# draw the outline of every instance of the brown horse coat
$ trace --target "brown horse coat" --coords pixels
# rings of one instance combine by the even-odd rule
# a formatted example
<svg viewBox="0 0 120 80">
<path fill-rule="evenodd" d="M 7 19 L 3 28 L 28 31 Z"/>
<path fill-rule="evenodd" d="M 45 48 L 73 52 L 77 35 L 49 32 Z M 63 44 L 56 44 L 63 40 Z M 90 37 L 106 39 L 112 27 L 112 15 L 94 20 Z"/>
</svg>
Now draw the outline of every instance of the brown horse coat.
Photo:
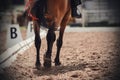
<svg viewBox="0 0 120 80">
<path fill-rule="evenodd" d="M 55 59 L 55 65 L 60 65 L 61 63 L 59 58 L 60 52 L 62 46 L 63 40 L 63 36 L 65 28 L 70 18 L 71 14 L 70 4 L 70 0 L 47 0 L 47 11 L 45 15 L 44 13 L 46 20 L 47 24 L 49 29 L 46 37 L 47 43 L 47 50 L 44 56 L 44 67 L 51 67 L 51 56 L 53 44 L 56 39 L 56 36 L 54 31 L 59 27 L 60 27 L 59 36 L 57 40 L 57 50 L 56 54 L 57 52 Z M 41 64 L 40 61 L 39 57 L 41 42 L 40 33 L 39 35 L 40 31 L 40 25 L 39 21 L 36 21 L 35 19 L 34 24 L 35 40 L 35 45 L 37 54 L 36 59 L 36 68 L 39 69 Z"/>
<path fill-rule="evenodd" d="M 54 22 L 54 27 L 56 28 L 60 26 L 61 27 L 64 25 L 66 25 L 70 17 L 70 0 L 47 0 L 47 12 L 45 16 L 47 20 L 47 23 L 50 27 Z"/>
</svg>

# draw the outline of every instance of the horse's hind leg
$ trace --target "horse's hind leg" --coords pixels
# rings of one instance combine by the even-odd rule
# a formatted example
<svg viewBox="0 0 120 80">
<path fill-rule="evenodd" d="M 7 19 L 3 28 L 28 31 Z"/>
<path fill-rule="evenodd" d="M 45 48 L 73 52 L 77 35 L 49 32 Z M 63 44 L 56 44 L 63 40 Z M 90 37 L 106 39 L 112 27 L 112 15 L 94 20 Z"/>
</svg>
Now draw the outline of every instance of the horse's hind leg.
<svg viewBox="0 0 120 80">
<path fill-rule="evenodd" d="M 40 61 L 40 56 L 39 58 L 40 54 L 39 56 L 40 52 L 39 53 L 41 45 L 40 30 L 40 27 L 37 21 L 34 22 L 34 26 L 35 38 L 35 45 L 37 54 L 36 59 L 36 64 L 35 65 L 37 69 L 40 69 L 41 64 Z"/>
<path fill-rule="evenodd" d="M 56 38 L 56 36 L 54 30 L 55 29 L 49 29 L 47 35 L 46 40 L 47 38 L 47 50 L 45 55 L 44 56 L 44 67 L 48 68 L 51 67 L 51 56 L 53 44 Z"/>
</svg>

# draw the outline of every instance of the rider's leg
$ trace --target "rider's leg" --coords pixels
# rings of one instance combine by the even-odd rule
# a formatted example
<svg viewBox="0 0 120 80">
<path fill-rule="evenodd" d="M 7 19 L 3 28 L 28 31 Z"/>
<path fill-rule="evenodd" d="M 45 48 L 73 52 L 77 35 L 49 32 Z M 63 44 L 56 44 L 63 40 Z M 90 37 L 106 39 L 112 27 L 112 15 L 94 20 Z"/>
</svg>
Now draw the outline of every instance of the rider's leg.
<svg viewBox="0 0 120 80">
<path fill-rule="evenodd" d="M 33 3 L 33 7 L 31 11 L 33 15 L 34 15 L 38 18 L 41 23 L 41 25 L 45 26 L 46 27 L 47 27 L 46 20 L 44 16 L 45 10 L 46 0 L 36 0 L 34 4 Z"/>
<path fill-rule="evenodd" d="M 79 13 L 77 13 L 77 6 L 80 5 L 81 5 L 81 0 L 71 0 L 71 5 L 72 13 L 72 17 L 81 18 L 81 14 Z"/>
</svg>

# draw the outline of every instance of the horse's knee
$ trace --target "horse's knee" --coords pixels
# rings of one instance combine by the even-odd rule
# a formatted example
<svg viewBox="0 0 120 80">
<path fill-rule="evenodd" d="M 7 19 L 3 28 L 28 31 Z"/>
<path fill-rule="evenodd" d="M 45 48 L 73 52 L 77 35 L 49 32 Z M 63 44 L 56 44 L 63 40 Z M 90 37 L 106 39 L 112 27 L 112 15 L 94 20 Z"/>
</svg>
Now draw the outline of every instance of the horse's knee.
<svg viewBox="0 0 120 80">
<path fill-rule="evenodd" d="M 40 36 L 38 35 L 39 36 L 35 36 L 35 46 L 36 48 L 40 48 L 41 42 Z"/>
<path fill-rule="evenodd" d="M 48 31 L 47 37 L 47 41 L 50 43 L 55 41 L 56 37 L 55 32 L 53 31 Z"/>
</svg>

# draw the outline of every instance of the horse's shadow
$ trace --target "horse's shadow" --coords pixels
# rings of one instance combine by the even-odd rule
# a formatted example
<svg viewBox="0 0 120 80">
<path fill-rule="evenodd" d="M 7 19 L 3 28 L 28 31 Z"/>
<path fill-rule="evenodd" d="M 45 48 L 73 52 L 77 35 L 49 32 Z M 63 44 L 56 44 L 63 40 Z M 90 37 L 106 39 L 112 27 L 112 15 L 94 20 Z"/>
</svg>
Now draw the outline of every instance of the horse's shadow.
<svg viewBox="0 0 120 80">
<path fill-rule="evenodd" d="M 61 66 L 63 65 L 59 66 L 52 66 L 51 68 L 47 69 L 42 67 L 40 70 L 35 69 L 34 71 L 33 69 L 33 73 L 38 76 L 48 75 L 52 75 L 50 74 L 55 75 L 56 75 L 60 73 L 62 73 L 62 74 L 67 72 L 79 70 L 84 70 L 86 68 L 87 64 L 83 64 L 85 63 L 81 64 L 73 65 L 68 66 L 70 65 L 66 66 Z"/>
</svg>

